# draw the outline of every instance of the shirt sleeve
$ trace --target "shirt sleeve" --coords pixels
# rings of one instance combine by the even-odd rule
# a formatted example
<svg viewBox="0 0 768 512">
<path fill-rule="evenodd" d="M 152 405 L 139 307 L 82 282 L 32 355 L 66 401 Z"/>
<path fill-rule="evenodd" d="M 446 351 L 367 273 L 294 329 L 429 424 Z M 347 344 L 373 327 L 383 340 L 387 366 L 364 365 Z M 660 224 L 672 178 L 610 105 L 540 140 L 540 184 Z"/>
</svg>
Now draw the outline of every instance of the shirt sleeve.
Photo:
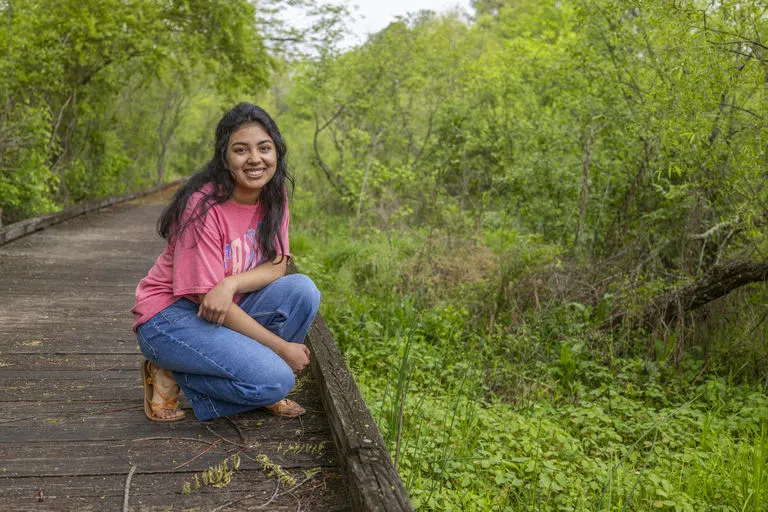
<svg viewBox="0 0 768 512">
<path fill-rule="evenodd" d="M 173 295 L 178 296 L 205 294 L 225 277 L 224 263 L 224 234 L 218 221 L 219 212 L 214 205 L 207 213 L 204 221 L 197 221 L 188 226 L 175 241 L 173 265 Z M 188 208 L 186 214 L 190 214 L 193 208 Z"/>
</svg>

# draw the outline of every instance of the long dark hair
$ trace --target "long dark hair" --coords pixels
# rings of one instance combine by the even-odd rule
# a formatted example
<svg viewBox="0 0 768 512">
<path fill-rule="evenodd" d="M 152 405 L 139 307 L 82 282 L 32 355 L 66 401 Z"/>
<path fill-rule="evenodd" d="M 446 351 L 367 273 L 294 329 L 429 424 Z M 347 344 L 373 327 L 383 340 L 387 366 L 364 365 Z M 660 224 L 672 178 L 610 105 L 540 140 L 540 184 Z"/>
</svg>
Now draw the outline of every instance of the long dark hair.
<svg viewBox="0 0 768 512">
<path fill-rule="evenodd" d="M 259 200 L 263 213 L 263 220 L 259 227 L 258 236 L 262 254 L 268 261 L 272 261 L 284 251 L 284 242 L 280 234 L 280 227 L 286 210 L 286 182 L 293 188 L 293 177 L 289 174 L 285 159 L 287 148 L 275 122 L 261 107 L 247 103 L 240 103 L 225 114 L 217 125 L 214 155 L 204 168 L 192 176 L 175 194 L 172 200 L 160 216 L 157 226 L 159 234 L 171 243 L 190 226 L 198 221 L 202 223 L 211 207 L 231 199 L 235 188 L 235 182 L 226 166 L 226 152 L 230 137 L 235 131 L 245 124 L 256 123 L 262 126 L 273 140 L 277 155 L 276 172 L 259 194 Z M 200 190 L 203 196 L 188 217 L 182 219 L 188 201 L 192 194 Z M 208 182 L 212 185 L 210 189 L 202 190 Z"/>
</svg>

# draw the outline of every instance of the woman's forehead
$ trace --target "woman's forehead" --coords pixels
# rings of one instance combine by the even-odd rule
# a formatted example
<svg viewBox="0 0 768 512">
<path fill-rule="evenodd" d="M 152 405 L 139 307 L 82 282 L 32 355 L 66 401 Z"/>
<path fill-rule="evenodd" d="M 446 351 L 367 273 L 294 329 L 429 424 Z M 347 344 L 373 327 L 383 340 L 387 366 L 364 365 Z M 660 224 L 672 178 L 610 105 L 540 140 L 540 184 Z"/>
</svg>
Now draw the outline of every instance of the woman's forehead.
<svg viewBox="0 0 768 512">
<path fill-rule="evenodd" d="M 259 144 L 265 142 L 273 142 L 273 141 L 266 129 L 260 123 L 248 123 L 241 126 L 232 133 L 229 141 L 230 145 L 237 143 L 248 143 Z"/>
</svg>

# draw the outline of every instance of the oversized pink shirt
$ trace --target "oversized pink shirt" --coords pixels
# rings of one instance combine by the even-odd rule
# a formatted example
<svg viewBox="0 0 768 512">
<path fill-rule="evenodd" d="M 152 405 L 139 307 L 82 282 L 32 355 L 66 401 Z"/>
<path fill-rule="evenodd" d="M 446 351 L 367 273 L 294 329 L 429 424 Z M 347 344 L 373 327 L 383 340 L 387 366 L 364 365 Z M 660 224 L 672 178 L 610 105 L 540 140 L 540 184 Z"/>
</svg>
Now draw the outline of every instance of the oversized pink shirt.
<svg viewBox="0 0 768 512">
<path fill-rule="evenodd" d="M 131 311 L 134 315 L 133 331 L 156 314 L 183 297 L 199 303 L 197 295 L 206 293 L 225 277 L 250 270 L 265 261 L 258 242 L 258 228 L 263 218 L 261 205 L 240 205 L 231 200 L 214 206 L 207 212 L 203 225 L 197 223 L 190 226 L 172 244 L 168 243 L 145 278 L 140 281 L 136 290 L 135 304 Z M 280 230 L 283 246 L 282 254 L 290 256 L 288 233 L 289 215 L 286 201 L 285 215 Z M 185 215 L 189 214 L 202 197 L 201 192 L 195 192 L 188 201 Z M 241 295 L 235 295 L 234 300 L 238 301 Z M 276 244 L 279 255 L 281 248 Z"/>
</svg>

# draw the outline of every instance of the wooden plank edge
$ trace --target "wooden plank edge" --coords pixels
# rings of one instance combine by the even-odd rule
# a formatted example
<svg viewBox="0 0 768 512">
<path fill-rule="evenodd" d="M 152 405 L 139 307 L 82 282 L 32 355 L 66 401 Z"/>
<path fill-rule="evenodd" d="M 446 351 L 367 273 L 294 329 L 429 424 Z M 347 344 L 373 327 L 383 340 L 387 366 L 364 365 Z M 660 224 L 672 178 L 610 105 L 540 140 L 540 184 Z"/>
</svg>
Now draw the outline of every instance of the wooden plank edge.
<svg viewBox="0 0 768 512">
<path fill-rule="evenodd" d="M 309 344 L 312 354 L 311 362 L 312 370 L 321 387 L 321 398 L 331 429 L 338 454 L 346 472 L 353 509 L 367 512 L 414 511 L 406 490 L 395 469 L 382 436 L 322 316 L 318 314 L 308 333 Z"/>
<path fill-rule="evenodd" d="M 102 199 L 84 203 L 53 213 L 30 218 L 0 228 L 0 246 L 11 241 L 53 225 L 86 213 L 155 193 L 184 182 L 187 178 L 181 178 L 171 182 L 159 185 L 146 190 Z"/>
</svg>

